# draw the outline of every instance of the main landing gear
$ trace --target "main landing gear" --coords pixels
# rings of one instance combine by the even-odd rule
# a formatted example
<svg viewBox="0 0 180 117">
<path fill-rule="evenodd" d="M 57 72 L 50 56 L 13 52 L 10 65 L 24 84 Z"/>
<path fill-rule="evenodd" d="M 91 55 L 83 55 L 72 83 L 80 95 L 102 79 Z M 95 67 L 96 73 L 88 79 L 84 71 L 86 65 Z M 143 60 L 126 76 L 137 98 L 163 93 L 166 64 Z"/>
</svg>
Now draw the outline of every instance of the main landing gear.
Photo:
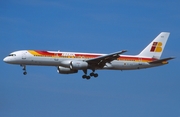
<svg viewBox="0 0 180 117">
<path fill-rule="evenodd" d="M 92 73 L 90 73 L 89 77 L 87 74 L 87 70 L 83 70 L 84 74 L 82 77 L 83 79 L 87 79 L 88 80 L 92 77 L 96 77 L 94 78 L 98 77 L 98 74 L 96 73 L 95 72 L 94 74 L 95 70 L 92 71 Z"/>
<path fill-rule="evenodd" d="M 26 67 L 25 65 L 20 65 L 24 68 L 21 70 L 25 71 L 23 73 L 25 76 L 27 74 Z"/>
</svg>

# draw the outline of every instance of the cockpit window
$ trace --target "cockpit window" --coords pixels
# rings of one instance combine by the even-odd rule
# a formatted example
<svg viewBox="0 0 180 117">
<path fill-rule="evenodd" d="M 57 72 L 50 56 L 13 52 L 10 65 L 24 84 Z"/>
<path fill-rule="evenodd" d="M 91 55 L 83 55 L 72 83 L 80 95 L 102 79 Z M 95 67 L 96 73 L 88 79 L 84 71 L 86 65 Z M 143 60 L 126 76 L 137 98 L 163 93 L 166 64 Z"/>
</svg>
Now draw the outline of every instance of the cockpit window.
<svg viewBox="0 0 180 117">
<path fill-rule="evenodd" d="M 16 56 L 16 54 L 9 54 L 11 55 L 7 55 L 10 56 Z"/>
</svg>

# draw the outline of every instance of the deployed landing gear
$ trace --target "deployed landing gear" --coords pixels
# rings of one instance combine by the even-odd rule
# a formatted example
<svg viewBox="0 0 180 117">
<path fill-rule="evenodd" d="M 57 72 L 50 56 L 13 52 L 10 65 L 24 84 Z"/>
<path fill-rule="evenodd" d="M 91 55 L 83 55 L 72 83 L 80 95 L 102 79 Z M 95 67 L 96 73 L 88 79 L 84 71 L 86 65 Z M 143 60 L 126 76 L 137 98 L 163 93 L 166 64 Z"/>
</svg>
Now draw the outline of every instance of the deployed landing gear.
<svg viewBox="0 0 180 117">
<path fill-rule="evenodd" d="M 90 76 L 87 76 L 87 70 L 83 70 L 84 74 L 82 77 L 84 79 L 85 79 L 89 80 L 90 78 Z"/>
<path fill-rule="evenodd" d="M 24 68 L 21 70 L 25 71 L 23 73 L 25 76 L 27 74 L 26 70 L 26 66 L 24 65 L 20 65 Z"/>
<path fill-rule="evenodd" d="M 85 78 L 89 80 L 90 78 L 90 76 L 84 75 L 82 77 L 84 80 Z"/>
<path fill-rule="evenodd" d="M 89 76 L 94 76 L 95 78 L 98 77 L 98 74 L 93 72 L 89 74 L 91 75 Z"/>
<path fill-rule="evenodd" d="M 92 71 L 92 73 L 90 73 L 91 78 L 93 75 L 95 78 L 98 77 L 98 74 L 93 72 L 95 72 L 94 68 Z"/>
<path fill-rule="evenodd" d="M 92 73 L 90 73 L 89 77 L 87 74 L 87 70 L 83 70 L 84 74 L 82 77 L 84 79 L 85 79 L 89 80 L 91 76 L 92 77 L 96 77 L 94 78 L 98 77 L 98 74 L 93 72 L 95 72 L 95 71 L 94 69 Z"/>
<path fill-rule="evenodd" d="M 23 72 L 24 75 L 28 74 L 26 73 L 28 72 Z"/>
</svg>

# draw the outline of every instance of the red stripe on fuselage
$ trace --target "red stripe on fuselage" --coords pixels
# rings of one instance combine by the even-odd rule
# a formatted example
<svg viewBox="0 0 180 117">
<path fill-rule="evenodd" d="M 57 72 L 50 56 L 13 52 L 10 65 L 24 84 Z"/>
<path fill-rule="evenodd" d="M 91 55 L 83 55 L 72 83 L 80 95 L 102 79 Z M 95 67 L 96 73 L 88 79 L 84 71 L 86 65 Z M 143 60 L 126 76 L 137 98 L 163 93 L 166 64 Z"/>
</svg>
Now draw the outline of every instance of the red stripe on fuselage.
<svg viewBox="0 0 180 117">
<path fill-rule="evenodd" d="M 57 53 L 52 51 L 52 52 L 45 51 L 33 50 L 39 54 L 40 54 L 44 56 L 55 56 L 56 55 L 57 57 L 57 54 L 60 58 L 63 54 L 61 53 L 72 53 L 77 57 L 90 58 L 88 59 L 94 58 L 105 55 L 103 54 L 95 54 L 91 53 L 93 54 L 89 53 L 82 53 L 68 52 L 59 52 Z M 153 61 L 158 59 L 153 58 L 149 58 L 134 56 L 121 55 L 119 55 L 121 56 L 117 59 L 119 60 L 130 61 L 137 61 L 148 62 Z"/>
</svg>

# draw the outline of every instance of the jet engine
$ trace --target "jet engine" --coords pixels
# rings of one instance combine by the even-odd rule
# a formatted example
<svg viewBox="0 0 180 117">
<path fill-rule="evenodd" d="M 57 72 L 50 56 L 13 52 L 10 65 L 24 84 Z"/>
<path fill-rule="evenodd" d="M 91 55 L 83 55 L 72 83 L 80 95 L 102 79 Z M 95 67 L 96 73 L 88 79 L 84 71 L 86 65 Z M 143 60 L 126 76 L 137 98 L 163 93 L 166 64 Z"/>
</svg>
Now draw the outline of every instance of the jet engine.
<svg viewBox="0 0 180 117">
<path fill-rule="evenodd" d="M 72 69 L 59 66 L 57 72 L 61 74 L 70 74 L 77 73 L 79 71 L 77 70 L 72 70 Z"/>
<path fill-rule="evenodd" d="M 71 61 L 70 63 L 70 67 L 69 65 L 70 69 L 75 70 L 81 70 L 89 68 L 88 67 L 88 63 L 83 61 Z"/>
</svg>

